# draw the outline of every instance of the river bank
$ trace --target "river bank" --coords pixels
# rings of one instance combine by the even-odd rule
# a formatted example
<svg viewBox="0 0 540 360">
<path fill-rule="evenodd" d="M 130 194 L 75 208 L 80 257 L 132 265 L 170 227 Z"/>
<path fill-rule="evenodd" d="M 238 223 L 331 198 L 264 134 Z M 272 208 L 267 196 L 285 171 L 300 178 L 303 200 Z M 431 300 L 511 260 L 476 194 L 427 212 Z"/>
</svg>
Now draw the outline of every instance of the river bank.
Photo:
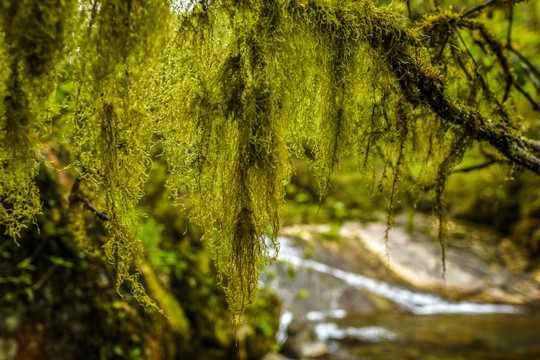
<svg viewBox="0 0 540 360">
<path fill-rule="evenodd" d="M 386 243 L 384 237 L 385 225 L 380 223 L 346 223 L 339 227 L 329 225 L 297 226 L 283 229 L 279 259 L 264 280 L 273 288 L 283 303 L 281 338 L 282 352 L 293 358 L 324 356 L 329 359 L 388 359 L 380 354 L 401 353 L 403 359 L 517 359 L 540 355 L 540 349 L 536 344 L 536 334 L 540 333 L 540 317 L 536 307 L 540 297 L 536 273 L 522 271 L 519 257 L 509 263 L 502 254 L 512 249 L 492 248 L 492 234 L 453 225 L 451 236 L 455 243 L 447 247 L 446 270 L 444 279 L 439 243 L 426 229 L 428 224 L 419 223 L 414 231 L 409 230 L 404 219 L 399 218 Z M 503 335 L 510 330 L 511 336 Z"/>
</svg>

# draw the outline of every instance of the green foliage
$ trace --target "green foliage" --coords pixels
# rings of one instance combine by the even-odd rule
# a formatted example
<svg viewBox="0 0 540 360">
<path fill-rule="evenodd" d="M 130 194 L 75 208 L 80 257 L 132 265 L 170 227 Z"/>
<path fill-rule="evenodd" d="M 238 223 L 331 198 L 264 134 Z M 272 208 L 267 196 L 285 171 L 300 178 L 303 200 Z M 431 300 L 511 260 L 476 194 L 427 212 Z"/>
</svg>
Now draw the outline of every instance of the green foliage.
<svg viewBox="0 0 540 360">
<path fill-rule="evenodd" d="M 435 207 L 441 223 L 440 240 L 445 220 L 444 194 L 448 175 L 475 141 L 487 142 L 514 163 L 540 174 L 539 143 L 521 136 L 521 120 L 510 100 L 517 93 L 528 96 L 505 46 L 478 15 L 483 8 L 461 13 L 436 10 L 417 23 L 405 17 L 399 7 L 378 7 L 369 0 L 251 0 L 191 1 L 189 7 L 173 6 L 168 0 L 28 1 L 3 2 L 0 37 L 0 199 L 0 224 L 13 239 L 40 213 L 39 195 L 34 182 L 39 162 L 37 152 L 50 130 L 69 154 L 56 168 L 68 167 L 76 180 L 68 179 L 63 186 L 71 190 L 69 208 L 73 234 L 80 247 L 93 254 L 102 254 L 90 231 L 104 234 L 103 257 L 116 266 L 117 288 L 127 281 L 136 297 L 144 304 L 156 307 L 139 281 L 144 245 L 149 249 L 150 264 L 167 270 L 178 258 L 155 257 L 150 250 L 158 247 L 161 230 L 140 212 L 139 205 L 156 148 L 168 171 L 167 188 L 202 231 L 215 261 L 236 323 L 256 293 L 261 268 L 275 257 L 271 250 L 278 247 L 279 214 L 286 193 L 284 187 L 292 177 L 292 156 L 306 159 L 317 179 L 319 200 L 329 193 L 330 180 L 348 157 L 356 158 L 363 176 L 387 197 L 387 221 L 390 228 L 395 209 L 399 207 L 399 190 L 408 189 L 419 196 L 425 182 L 433 182 Z M 346 203 L 335 200 L 330 211 L 340 220 L 347 216 Z M 513 6 L 514 1 L 494 1 L 495 5 Z M 299 192 L 299 200 L 310 201 L 308 194 Z M 89 230 L 89 213 L 93 215 L 94 230 Z M 412 190 L 405 180 L 416 179 Z M 154 281 L 154 293 L 162 291 Z"/>
</svg>

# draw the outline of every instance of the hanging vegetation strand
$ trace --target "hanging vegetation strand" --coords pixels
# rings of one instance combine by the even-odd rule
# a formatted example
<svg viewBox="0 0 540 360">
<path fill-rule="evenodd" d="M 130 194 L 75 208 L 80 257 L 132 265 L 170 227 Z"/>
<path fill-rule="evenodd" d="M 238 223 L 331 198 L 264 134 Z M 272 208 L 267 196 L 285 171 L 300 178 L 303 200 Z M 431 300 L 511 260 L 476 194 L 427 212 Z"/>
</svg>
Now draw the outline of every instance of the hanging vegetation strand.
<svg viewBox="0 0 540 360">
<path fill-rule="evenodd" d="M 409 165 L 418 165 L 423 178 L 435 181 L 435 204 L 442 224 L 444 220 L 444 188 L 449 172 L 474 142 L 487 142 L 511 162 L 540 175 L 539 142 L 522 136 L 518 114 L 487 85 L 461 35 L 464 30 L 475 35 L 497 61 L 507 92 L 517 87 L 500 42 L 470 13 L 438 13 L 414 24 L 388 7 L 376 7 L 370 0 L 231 0 L 172 2 L 165 0 L 125 0 L 49 1 L 25 0 L 2 3 L 0 42 L 0 223 L 6 234 L 14 238 L 40 212 L 39 195 L 33 179 L 38 169 L 40 142 L 53 138 L 67 148 L 73 159 L 68 165 L 77 171 L 78 182 L 94 189 L 95 207 L 78 195 L 70 198 L 78 203 L 72 222 L 75 236 L 83 248 L 96 249 L 84 232 L 84 212 L 92 210 L 103 222 L 109 237 L 104 247 L 104 258 L 117 266 L 118 286 L 127 281 L 141 302 L 153 306 L 138 279 L 143 249 L 137 237 L 142 216 L 137 207 L 151 162 L 150 148 L 159 142 L 170 173 L 167 184 L 174 197 L 190 211 L 190 218 L 204 229 L 204 238 L 214 257 L 236 323 L 256 293 L 260 271 L 274 257 L 278 247 L 279 211 L 284 199 L 284 185 L 292 175 L 291 156 L 306 157 L 316 175 L 321 198 L 327 193 L 332 175 L 346 157 L 357 156 L 369 174 L 382 162 L 382 185 L 389 189 L 389 225 L 397 193 Z M 59 78 L 74 85 L 60 112 L 50 99 Z M 52 114 L 63 119 L 50 127 Z"/>
</svg>

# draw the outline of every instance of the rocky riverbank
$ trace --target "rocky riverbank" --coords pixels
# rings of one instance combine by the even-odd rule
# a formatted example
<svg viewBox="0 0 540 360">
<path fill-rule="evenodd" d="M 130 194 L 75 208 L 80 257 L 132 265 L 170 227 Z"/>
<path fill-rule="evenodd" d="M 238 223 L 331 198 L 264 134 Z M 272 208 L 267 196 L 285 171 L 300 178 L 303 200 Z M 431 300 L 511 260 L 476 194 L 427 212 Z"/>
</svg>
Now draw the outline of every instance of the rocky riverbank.
<svg viewBox="0 0 540 360">
<path fill-rule="evenodd" d="M 494 234 L 486 230 L 469 227 L 462 224 L 452 223 L 448 224 L 448 235 L 445 252 L 444 271 L 440 244 L 435 234 L 436 230 L 431 218 L 418 215 L 414 219 L 414 230 L 410 230 L 410 224 L 405 217 L 398 218 L 394 227 L 389 231 L 388 240 L 385 240 L 386 225 L 378 222 L 365 223 L 347 222 L 338 227 L 329 224 L 319 225 L 302 225 L 283 228 L 282 234 L 296 239 L 296 244 L 312 255 L 313 259 L 322 261 L 346 271 L 350 271 L 398 285 L 437 293 L 457 301 L 477 301 L 514 304 L 533 304 L 540 301 L 540 269 L 535 270 L 529 269 L 526 261 L 507 239 L 500 239 Z"/>
<path fill-rule="evenodd" d="M 383 352 L 378 344 L 387 344 L 398 350 L 399 344 L 429 341 L 441 351 L 451 353 L 452 346 L 462 346 L 480 341 L 486 342 L 485 351 L 508 351 L 498 348 L 497 335 L 488 331 L 483 339 L 477 339 L 475 326 L 482 326 L 483 320 L 492 322 L 491 330 L 514 326 L 523 339 L 528 339 L 528 326 L 521 324 L 528 319 L 523 314 L 540 302 L 538 272 L 528 271 L 526 262 L 508 242 L 487 231 L 450 223 L 444 273 L 441 257 L 441 248 L 429 219 L 425 217 L 416 217 L 413 231 L 406 218 L 398 218 L 386 241 L 384 237 L 386 226 L 380 223 L 345 223 L 340 226 L 324 225 L 297 226 L 284 228 L 279 260 L 272 268 L 265 281 L 275 289 L 283 304 L 281 339 L 283 343 L 282 353 L 293 358 L 308 358 L 326 355 L 328 359 L 356 358 L 352 354 L 374 347 Z M 438 324 L 439 320 L 453 324 L 451 333 L 437 334 L 418 327 L 422 324 Z M 535 354 L 538 349 L 532 348 L 527 343 L 520 347 Z M 410 331 L 420 334 L 418 338 L 409 338 Z M 340 355 L 351 344 L 352 348 L 347 355 Z M 511 349 L 507 358 L 514 359 Z M 466 324 L 473 318 L 470 328 Z M 276 359 L 283 355 L 274 354 Z M 457 334 L 464 334 L 465 340 Z"/>
</svg>

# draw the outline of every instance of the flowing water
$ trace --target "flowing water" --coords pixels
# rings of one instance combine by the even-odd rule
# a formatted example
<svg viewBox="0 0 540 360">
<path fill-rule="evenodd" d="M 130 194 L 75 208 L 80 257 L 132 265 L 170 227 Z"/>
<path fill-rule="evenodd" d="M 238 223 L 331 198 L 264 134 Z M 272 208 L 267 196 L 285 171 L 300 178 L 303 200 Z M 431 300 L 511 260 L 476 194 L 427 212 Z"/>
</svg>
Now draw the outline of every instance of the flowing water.
<svg viewBox="0 0 540 360">
<path fill-rule="evenodd" d="M 283 343 L 287 337 L 287 328 L 294 317 L 302 318 L 306 325 L 313 328 L 319 340 L 328 346 L 328 359 L 540 359 L 540 314 L 522 306 L 450 301 L 436 295 L 407 289 L 336 268 L 315 260 L 304 259 L 303 250 L 294 246 L 291 239 L 281 237 L 278 261 L 274 266 L 275 276 L 267 282 L 274 288 L 284 304 L 278 342 Z M 371 297 L 376 299 L 373 303 L 385 306 L 376 306 L 363 299 Z"/>
</svg>

